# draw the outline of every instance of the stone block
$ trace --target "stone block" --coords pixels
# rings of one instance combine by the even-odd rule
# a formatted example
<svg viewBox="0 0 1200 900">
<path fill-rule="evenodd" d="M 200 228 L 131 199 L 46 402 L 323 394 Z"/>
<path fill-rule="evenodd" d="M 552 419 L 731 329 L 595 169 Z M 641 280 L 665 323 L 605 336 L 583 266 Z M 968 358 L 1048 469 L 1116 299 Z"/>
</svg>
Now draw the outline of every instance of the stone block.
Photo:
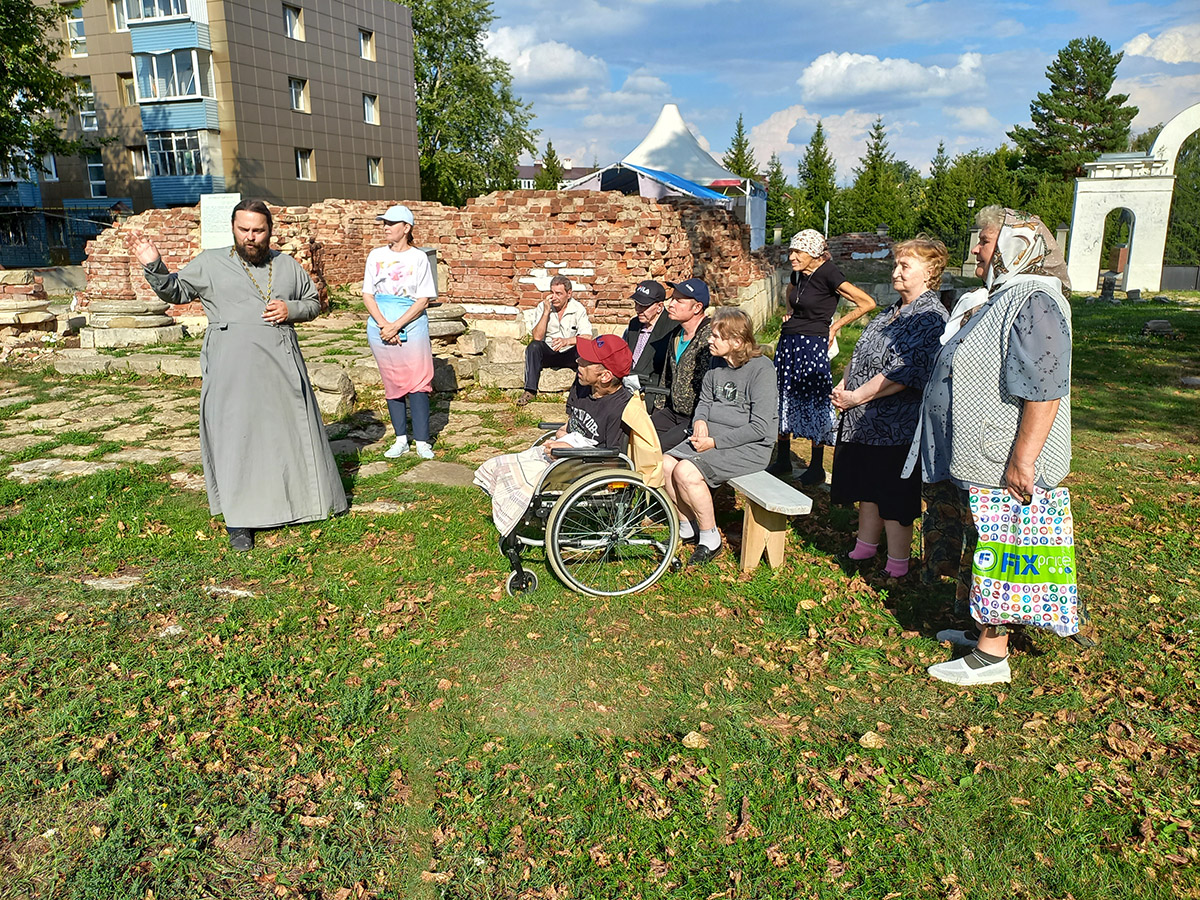
<svg viewBox="0 0 1200 900">
<path fill-rule="evenodd" d="M 197 379 L 202 377 L 200 360 L 196 357 L 182 357 L 162 356 L 160 362 L 160 372 L 164 375 Z"/>
<path fill-rule="evenodd" d="M 508 365 L 519 364 L 523 367 L 525 356 L 525 346 L 516 340 L 501 338 L 493 338 L 488 344 L 486 351 L 486 359 L 489 364 L 504 364 Z"/>
<path fill-rule="evenodd" d="M 94 357 L 61 357 L 55 359 L 54 366 L 57 372 L 68 375 L 97 374 L 107 372 L 112 361 L 109 357 L 92 356 Z"/>
<path fill-rule="evenodd" d="M 488 345 L 488 336 L 482 332 L 477 330 L 473 330 L 460 335 L 456 340 L 455 345 L 458 352 L 465 355 L 477 355 L 483 353 L 486 349 Z"/>
<path fill-rule="evenodd" d="M 577 369 L 544 369 L 541 374 L 539 392 L 552 392 L 567 391 L 575 381 L 577 376 Z"/>
<path fill-rule="evenodd" d="M 451 340 L 467 331 L 467 325 L 461 320 L 443 320 L 439 321 L 431 321 L 428 325 L 431 339 Z"/>
<path fill-rule="evenodd" d="M 140 375 L 159 375 L 162 358 L 158 356 L 149 354 L 133 354 L 126 357 L 112 359 L 110 364 L 109 371 L 131 371 Z"/>
<path fill-rule="evenodd" d="M 452 365 L 460 382 L 474 379 L 482 364 L 482 360 L 478 357 L 456 357 L 451 360 Z"/>
<path fill-rule="evenodd" d="M 514 389 L 523 387 L 523 365 L 518 366 L 510 363 L 493 363 L 489 362 L 481 364 L 476 375 L 477 382 L 483 387 L 494 387 L 502 389 Z"/>
<path fill-rule="evenodd" d="M 319 391 L 315 391 L 314 395 L 319 409 L 324 416 L 332 418 L 341 418 L 354 411 L 354 397 L 342 394 Z"/>
<path fill-rule="evenodd" d="M 317 364 L 309 366 L 310 380 L 314 388 L 318 390 L 338 393 L 353 389 L 352 381 L 344 369 L 336 364 Z"/>
<path fill-rule="evenodd" d="M 446 303 L 427 308 L 427 316 L 430 321 L 457 320 L 463 319 L 466 313 L 465 309 L 461 304 L 453 303 Z"/>
<path fill-rule="evenodd" d="M 183 338 L 183 330 L 181 326 L 174 324 L 148 328 L 100 328 L 86 327 L 80 330 L 80 347 L 103 348 L 114 348 L 132 346 L 142 346 L 177 342 Z"/>
<path fill-rule="evenodd" d="M 34 283 L 34 276 L 32 271 L 25 269 L 8 269 L 4 270 L 0 270 L 0 285 L 25 285 Z"/>
<path fill-rule="evenodd" d="M 167 303 L 155 297 L 141 299 L 116 299 L 100 298 L 91 300 L 88 305 L 88 310 L 91 315 L 124 316 L 163 315 L 169 307 Z"/>
<path fill-rule="evenodd" d="M 96 328 L 119 329 L 137 329 L 154 328 L 175 325 L 175 321 L 172 317 L 165 315 L 137 315 L 123 314 L 119 315 L 99 314 L 89 309 L 89 326 Z"/>
<path fill-rule="evenodd" d="M 440 359 L 435 359 L 434 374 L 432 382 L 433 392 L 453 392 L 459 389 L 457 374 L 453 366 Z"/>
</svg>

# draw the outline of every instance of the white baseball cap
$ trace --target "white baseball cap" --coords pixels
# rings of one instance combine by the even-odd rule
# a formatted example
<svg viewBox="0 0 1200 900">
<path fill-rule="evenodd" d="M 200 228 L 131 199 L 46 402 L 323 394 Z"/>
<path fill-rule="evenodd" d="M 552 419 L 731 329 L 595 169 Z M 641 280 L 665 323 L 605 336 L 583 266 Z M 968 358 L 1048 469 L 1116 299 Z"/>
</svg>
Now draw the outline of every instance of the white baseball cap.
<svg viewBox="0 0 1200 900">
<path fill-rule="evenodd" d="M 401 222 L 414 225 L 414 216 L 410 209 L 406 206 L 397 204 L 392 206 L 384 213 L 376 217 L 376 221 L 382 221 L 392 224 Z"/>
</svg>

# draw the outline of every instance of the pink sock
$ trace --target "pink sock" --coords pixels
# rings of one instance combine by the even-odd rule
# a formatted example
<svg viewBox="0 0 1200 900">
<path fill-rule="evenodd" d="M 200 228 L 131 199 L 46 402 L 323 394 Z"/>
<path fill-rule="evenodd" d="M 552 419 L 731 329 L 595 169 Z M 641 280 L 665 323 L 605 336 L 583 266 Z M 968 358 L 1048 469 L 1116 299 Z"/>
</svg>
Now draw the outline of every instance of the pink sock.
<svg viewBox="0 0 1200 900">
<path fill-rule="evenodd" d="M 872 558 L 876 555 L 878 544 L 874 544 L 865 542 L 860 539 L 856 539 L 856 544 L 854 548 L 848 555 L 851 560 L 864 560 Z"/>
<path fill-rule="evenodd" d="M 902 577 L 908 574 L 910 565 L 910 558 L 896 559 L 889 555 L 884 570 L 888 576 L 897 578 Z"/>
</svg>

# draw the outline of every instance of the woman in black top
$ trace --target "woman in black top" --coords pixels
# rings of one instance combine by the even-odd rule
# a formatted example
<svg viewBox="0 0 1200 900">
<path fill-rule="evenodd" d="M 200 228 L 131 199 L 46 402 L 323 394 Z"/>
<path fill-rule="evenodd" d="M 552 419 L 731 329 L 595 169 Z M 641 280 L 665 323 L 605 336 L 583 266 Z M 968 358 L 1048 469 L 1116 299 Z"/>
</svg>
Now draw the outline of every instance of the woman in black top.
<svg viewBox="0 0 1200 900">
<path fill-rule="evenodd" d="M 767 470 L 775 474 L 789 474 L 791 470 L 790 439 L 792 434 L 812 441 L 811 463 L 800 479 L 805 486 L 824 482 L 823 445 L 830 430 L 832 413 L 830 395 L 833 386 L 829 364 L 829 349 L 841 328 L 873 310 L 876 305 L 871 297 L 848 281 L 828 256 L 826 242 L 818 231 L 807 229 L 796 234 L 790 243 L 789 260 L 798 283 L 789 294 L 789 302 L 775 356 L 780 405 L 777 459 Z M 833 321 L 839 301 L 844 298 L 855 306 L 845 315 Z"/>
</svg>

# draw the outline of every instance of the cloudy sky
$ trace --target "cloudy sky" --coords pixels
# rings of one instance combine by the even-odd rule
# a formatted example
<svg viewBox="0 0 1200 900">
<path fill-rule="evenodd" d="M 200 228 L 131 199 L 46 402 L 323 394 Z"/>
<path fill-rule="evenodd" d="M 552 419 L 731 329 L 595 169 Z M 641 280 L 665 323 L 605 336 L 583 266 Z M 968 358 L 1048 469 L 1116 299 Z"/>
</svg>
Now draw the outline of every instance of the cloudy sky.
<svg viewBox="0 0 1200 900">
<path fill-rule="evenodd" d="M 674 101 L 701 143 L 719 155 L 727 148 L 740 113 L 761 164 L 777 151 L 790 178 L 818 119 L 823 120 L 843 180 L 861 156 L 870 123 L 881 114 L 895 154 L 925 172 L 940 139 L 953 153 L 998 146 L 1014 123 L 1028 123 L 1030 100 L 1047 86 L 1045 67 L 1070 39 L 1094 34 L 1125 52 L 1116 84 L 1140 109 L 1135 131 L 1160 122 L 1200 100 L 1200 5 L 1194 0 L 1050 0 L 1042 3 L 984 0 L 598 0 L 493 0 L 496 19 L 487 38 L 488 51 L 509 63 L 519 95 L 533 105 L 542 148 L 550 138 L 558 154 L 580 165 L 617 161 L 639 143 L 665 103 Z"/>
</svg>

